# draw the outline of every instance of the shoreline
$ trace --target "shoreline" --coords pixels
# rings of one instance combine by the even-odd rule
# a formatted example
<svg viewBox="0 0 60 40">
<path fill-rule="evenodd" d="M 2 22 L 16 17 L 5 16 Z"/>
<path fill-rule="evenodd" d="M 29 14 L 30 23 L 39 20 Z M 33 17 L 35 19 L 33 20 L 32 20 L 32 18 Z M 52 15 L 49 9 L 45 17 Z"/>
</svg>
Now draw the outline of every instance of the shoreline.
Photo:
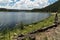
<svg viewBox="0 0 60 40">
<path fill-rule="evenodd" d="M 5 39 L 8 40 L 8 39 L 6 39 L 6 38 L 8 38 L 9 34 L 8 33 L 10 33 L 10 39 L 12 40 L 11 37 L 14 36 L 14 33 L 16 33 L 17 34 L 17 37 L 19 34 L 23 34 L 23 35 L 29 34 L 29 33 L 34 32 L 34 31 L 43 28 L 52 24 L 53 21 L 52 16 L 54 18 L 53 14 L 51 17 L 48 18 L 36 24 L 32 24 L 32 26 L 28 26 L 24 28 L 23 30 L 15 29 L 13 31 L 10 31 L 6 34 L 6 38 Z M 48 21 L 47 21 L 48 20 Z M 47 22 L 47 23 L 46 23 Z M 45 23 L 46 23 L 46 24 Z"/>
</svg>

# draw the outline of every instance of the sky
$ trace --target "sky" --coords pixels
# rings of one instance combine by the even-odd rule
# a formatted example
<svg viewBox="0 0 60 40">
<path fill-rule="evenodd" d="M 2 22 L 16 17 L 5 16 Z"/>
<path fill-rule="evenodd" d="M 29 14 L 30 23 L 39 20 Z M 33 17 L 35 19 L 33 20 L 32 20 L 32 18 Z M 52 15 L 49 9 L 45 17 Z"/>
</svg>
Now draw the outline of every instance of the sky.
<svg viewBox="0 0 60 40">
<path fill-rule="evenodd" d="M 51 4 L 52 4 L 58 0 L 0 0 L 0 8 L 1 8 L 14 9 L 25 10 L 29 9 L 30 10 L 36 8 L 43 8 Z"/>
</svg>

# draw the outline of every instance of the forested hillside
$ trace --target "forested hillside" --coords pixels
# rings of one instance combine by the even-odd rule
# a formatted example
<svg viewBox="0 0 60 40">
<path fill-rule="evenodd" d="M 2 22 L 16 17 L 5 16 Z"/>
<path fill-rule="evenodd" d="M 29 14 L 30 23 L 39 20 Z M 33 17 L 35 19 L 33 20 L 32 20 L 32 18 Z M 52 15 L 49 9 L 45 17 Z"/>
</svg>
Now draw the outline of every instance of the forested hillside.
<svg viewBox="0 0 60 40">
<path fill-rule="evenodd" d="M 60 12 L 60 0 L 58 1 L 53 4 L 46 7 L 42 9 L 33 9 L 33 11 L 39 11 L 50 12 Z"/>
</svg>

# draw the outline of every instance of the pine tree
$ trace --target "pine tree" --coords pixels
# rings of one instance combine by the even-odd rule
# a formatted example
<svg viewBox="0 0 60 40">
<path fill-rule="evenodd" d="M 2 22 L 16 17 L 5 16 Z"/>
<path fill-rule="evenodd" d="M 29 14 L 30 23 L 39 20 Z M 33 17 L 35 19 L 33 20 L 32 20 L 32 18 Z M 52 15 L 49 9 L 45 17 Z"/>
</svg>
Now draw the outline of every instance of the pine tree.
<svg viewBox="0 0 60 40">
<path fill-rule="evenodd" d="M 23 30 L 24 29 L 24 25 L 22 21 L 20 24 L 20 29 Z"/>
</svg>

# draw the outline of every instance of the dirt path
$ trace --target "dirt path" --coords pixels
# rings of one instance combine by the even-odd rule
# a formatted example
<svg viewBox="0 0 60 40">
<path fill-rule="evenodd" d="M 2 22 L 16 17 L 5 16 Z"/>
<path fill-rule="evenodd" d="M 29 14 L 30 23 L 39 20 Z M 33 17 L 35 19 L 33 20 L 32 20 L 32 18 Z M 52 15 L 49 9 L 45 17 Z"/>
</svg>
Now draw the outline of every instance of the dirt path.
<svg viewBox="0 0 60 40">
<path fill-rule="evenodd" d="M 34 36 L 36 36 L 36 40 L 60 40 L 60 25 L 58 25 L 58 27 L 50 29 L 48 29 L 47 31 L 40 33 L 38 33 Z"/>
<path fill-rule="evenodd" d="M 52 28 L 47 30 L 44 32 L 38 33 L 35 35 L 36 39 L 37 40 L 60 40 L 60 26 L 59 24 L 56 28 Z M 58 14 L 58 19 L 60 23 L 60 14 Z"/>
</svg>

